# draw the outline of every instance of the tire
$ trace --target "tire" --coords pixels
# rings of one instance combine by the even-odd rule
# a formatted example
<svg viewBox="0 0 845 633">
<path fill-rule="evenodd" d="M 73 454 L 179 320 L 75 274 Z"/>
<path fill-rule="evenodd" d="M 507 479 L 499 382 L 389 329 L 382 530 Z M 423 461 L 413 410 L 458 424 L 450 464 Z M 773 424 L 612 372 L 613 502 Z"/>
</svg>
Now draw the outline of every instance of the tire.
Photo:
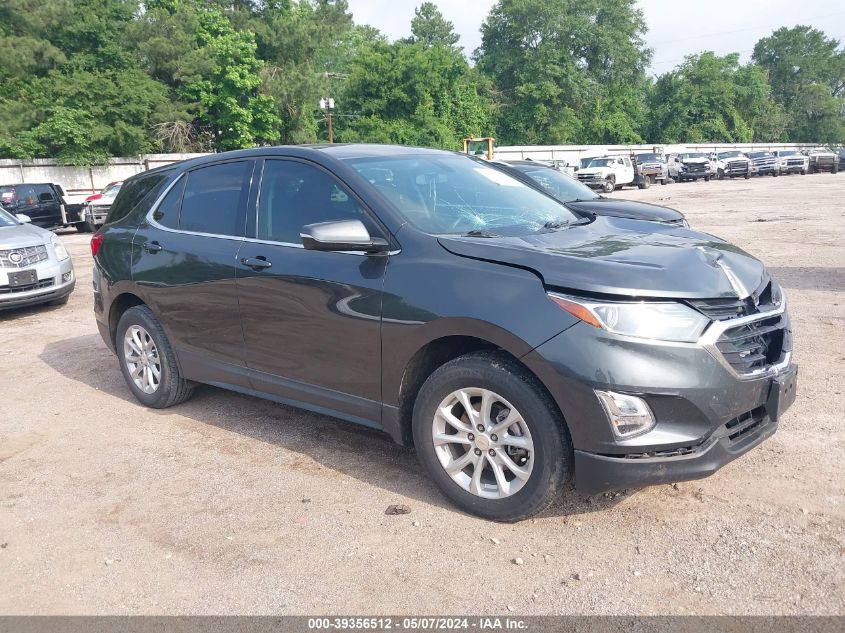
<svg viewBox="0 0 845 633">
<path fill-rule="evenodd" d="M 835 164 L 832 166 L 831 173 L 836 174 L 837 174 L 839 170 L 839 166 Z"/>
<path fill-rule="evenodd" d="M 744 177 L 746 180 L 750 179 L 751 176 L 750 171 L 746 171 Z"/>
<path fill-rule="evenodd" d="M 725 175 L 724 170 L 720 169 L 718 169 L 717 172 L 717 179 L 719 180 L 723 180 L 725 179 Z"/>
<path fill-rule="evenodd" d="M 806 169 L 802 169 L 800 172 L 801 175 L 803 176 L 807 174 L 807 170 Z"/>
<path fill-rule="evenodd" d="M 779 175 L 781 174 L 777 171 L 773 171 L 775 172 L 772 172 L 772 176 L 775 177 L 781 176 Z"/>
<path fill-rule="evenodd" d="M 602 185 L 602 189 L 604 193 L 612 193 L 615 189 L 615 176 L 609 176 Z"/>
<path fill-rule="evenodd" d="M 661 187 L 662 186 L 668 185 L 670 180 L 668 176 L 660 180 Z"/>
<path fill-rule="evenodd" d="M 708 174 L 708 176 L 704 176 L 704 180 L 705 182 L 709 182 L 711 178 Z"/>
<path fill-rule="evenodd" d="M 88 222 L 86 221 L 82 221 L 75 224 L 76 230 L 80 233 L 91 233 L 95 230 L 93 226 Z"/>
<path fill-rule="evenodd" d="M 460 357 L 445 364 L 432 373 L 422 386 L 414 404 L 413 417 L 414 442 L 419 460 L 441 492 L 463 511 L 488 519 L 505 522 L 515 522 L 542 512 L 560 495 L 571 475 L 572 446 L 563 421 L 554 402 L 537 379 L 515 360 L 499 352 L 476 352 Z M 483 433 L 472 427 L 482 421 L 477 417 L 470 421 L 458 395 L 462 392 L 472 398 L 470 406 L 480 405 L 480 390 L 487 390 L 492 402 Z M 505 431 L 507 438 L 518 438 L 526 446 L 530 446 L 530 452 L 519 454 L 520 448 L 514 448 L 515 453 L 506 453 L 501 438 L 489 432 L 491 427 L 514 413 L 518 420 Z M 452 419 L 465 430 L 461 431 L 436 412 L 451 406 Z M 450 437 L 454 435 L 470 442 L 448 442 L 435 445 L 433 436 Z M 505 455 L 515 467 L 528 471 L 524 480 L 506 467 Z M 446 464 L 467 464 L 452 476 L 446 471 Z M 495 476 L 491 456 L 495 459 L 504 483 Z M 481 471 L 475 470 L 473 460 L 480 459 Z M 502 489 L 503 485 L 516 488 L 511 492 Z M 479 478 L 472 477 L 478 471 Z"/>
<path fill-rule="evenodd" d="M 141 305 L 130 308 L 121 316 L 116 330 L 115 345 L 122 373 L 130 390 L 138 401 L 146 406 L 159 409 L 169 407 L 185 401 L 192 395 L 195 385 L 183 378 L 177 364 L 175 354 L 161 325 L 152 312 L 147 306 Z M 145 391 L 137 384 L 128 367 L 126 335 L 130 328 L 135 328 L 135 332 L 140 334 L 139 339 L 146 344 L 151 340 L 153 347 L 145 349 L 151 359 L 158 357 L 158 363 L 150 359 L 149 365 L 157 365 L 159 374 L 158 382 L 151 391 Z M 146 376 L 151 370 L 140 375 Z"/>
<path fill-rule="evenodd" d="M 648 189 L 651 183 L 650 184 L 650 179 L 647 177 L 643 177 L 638 185 L 639 190 L 640 189 Z"/>
</svg>

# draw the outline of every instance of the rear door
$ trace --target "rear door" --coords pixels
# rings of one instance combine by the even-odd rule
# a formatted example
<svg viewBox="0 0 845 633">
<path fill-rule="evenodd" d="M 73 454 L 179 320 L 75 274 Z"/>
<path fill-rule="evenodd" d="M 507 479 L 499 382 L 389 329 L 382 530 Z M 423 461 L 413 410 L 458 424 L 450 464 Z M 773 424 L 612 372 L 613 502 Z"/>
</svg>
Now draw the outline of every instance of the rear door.
<svg viewBox="0 0 845 633">
<path fill-rule="evenodd" d="M 139 228 L 133 240 L 133 278 L 162 324 L 177 354 L 186 377 L 204 382 L 248 387 L 242 353 L 243 341 L 236 290 L 236 260 L 244 238 L 245 211 L 254 164 L 254 160 L 235 160 L 199 167 L 181 175 Z"/>
</svg>

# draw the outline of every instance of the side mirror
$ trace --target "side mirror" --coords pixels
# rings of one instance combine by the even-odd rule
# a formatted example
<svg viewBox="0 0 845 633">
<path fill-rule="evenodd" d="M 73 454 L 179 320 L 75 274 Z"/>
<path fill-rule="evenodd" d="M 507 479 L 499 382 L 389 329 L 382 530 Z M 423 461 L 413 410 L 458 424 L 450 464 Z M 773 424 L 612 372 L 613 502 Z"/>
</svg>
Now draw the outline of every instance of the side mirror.
<svg viewBox="0 0 845 633">
<path fill-rule="evenodd" d="M 20 222 L 25 223 L 30 223 L 32 222 L 31 218 L 27 215 L 23 214 L 16 214 L 16 217 Z"/>
<path fill-rule="evenodd" d="M 385 239 L 377 237 L 371 237 L 364 224 L 359 219 L 318 223 L 304 226 L 301 230 L 300 237 L 305 249 L 321 251 L 349 251 L 375 254 L 386 253 L 389 249 L 389 244 Z"/>
</svg>

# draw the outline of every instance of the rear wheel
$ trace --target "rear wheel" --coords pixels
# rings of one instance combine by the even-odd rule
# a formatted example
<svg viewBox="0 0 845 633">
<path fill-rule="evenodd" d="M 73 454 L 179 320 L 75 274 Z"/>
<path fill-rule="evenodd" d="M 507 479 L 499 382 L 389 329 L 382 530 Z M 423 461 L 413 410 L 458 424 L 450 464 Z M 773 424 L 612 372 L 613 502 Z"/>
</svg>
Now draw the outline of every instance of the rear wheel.
<svg viewBox="0 0 845 633">
<path fill-rule="evenodd" d="M 146 305 L 131 307 L 120 318 L 116 333 L 116 349 L 125 380 L 133 394 L 142 404 L 154 408 L 164 408 L 178 404 L 189 398 L 193 394 L 194 384 L 183 378 L 177 364 L 174 352 L 161 325 L 152 312 Z"/>
<path fill-rule="evenodd" d="M 517 521 L 541 512 L 549 506 L 561 492 L 569 476 L 572 448 L 556 406 L 537 379 L 517 362 L 503 354 L 491 352 L 469 354 L 449 362 L 438 369 L 426 380 L 415 402 L 413 414 L 414 443 L 421 462 L 440 490 L 464 511 L 497 521 Z"/>
</svg>

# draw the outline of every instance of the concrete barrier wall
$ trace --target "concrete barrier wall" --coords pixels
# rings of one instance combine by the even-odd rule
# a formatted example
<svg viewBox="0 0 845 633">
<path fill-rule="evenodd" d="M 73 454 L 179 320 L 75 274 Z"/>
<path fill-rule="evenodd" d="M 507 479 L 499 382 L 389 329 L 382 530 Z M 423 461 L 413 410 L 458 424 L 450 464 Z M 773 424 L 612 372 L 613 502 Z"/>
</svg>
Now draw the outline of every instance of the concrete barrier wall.
<svg viewBox="0 0 845 633">
<path fill-rule="evenodd" d="M 137 173 L 160 166 L 204 155 L 200 154 L 149 154 L 133 157 L 113 158 L 105 165 L 85 167 L 60 166 L 55 159 L 38 159 L 23 161 L 12 159 L 0 159 L 0 184 L 39 183 L 49 182 L 61 185 L 70 196 L 86 195 L 99 191 L 111 182 L 125 179 Z M 662 151 L 666 153 L 685 151 L 722 151 L 730 149 L 744 150 L 806 149 L 817 146 L 810 144 L 758 144 L 711 144 L 689 145 L 648 144 L 636 145 L 502 146 L 495 148 L 494 157 L 504 160 L 510 160 L 531 158 L 537 160 L 562 160 L 575 165 L 580 158 L 612 153 Z"/>
<path fill-rule="evenodd" d="M 81 195 L 89 195 L 102 189 L 110 182 L 123 180 L 142 171 L 203 155 L 204 154 L 149 154 L 133 157 L 113 158 L 105 165 L 85 167 L 62 166 L 54 159 L 38 159 L 23 161 L 12 159 L 0 159 L 0 185 L 27 183 L 53 183 L 61 185 L 70 196 Z"/>
</svg>

